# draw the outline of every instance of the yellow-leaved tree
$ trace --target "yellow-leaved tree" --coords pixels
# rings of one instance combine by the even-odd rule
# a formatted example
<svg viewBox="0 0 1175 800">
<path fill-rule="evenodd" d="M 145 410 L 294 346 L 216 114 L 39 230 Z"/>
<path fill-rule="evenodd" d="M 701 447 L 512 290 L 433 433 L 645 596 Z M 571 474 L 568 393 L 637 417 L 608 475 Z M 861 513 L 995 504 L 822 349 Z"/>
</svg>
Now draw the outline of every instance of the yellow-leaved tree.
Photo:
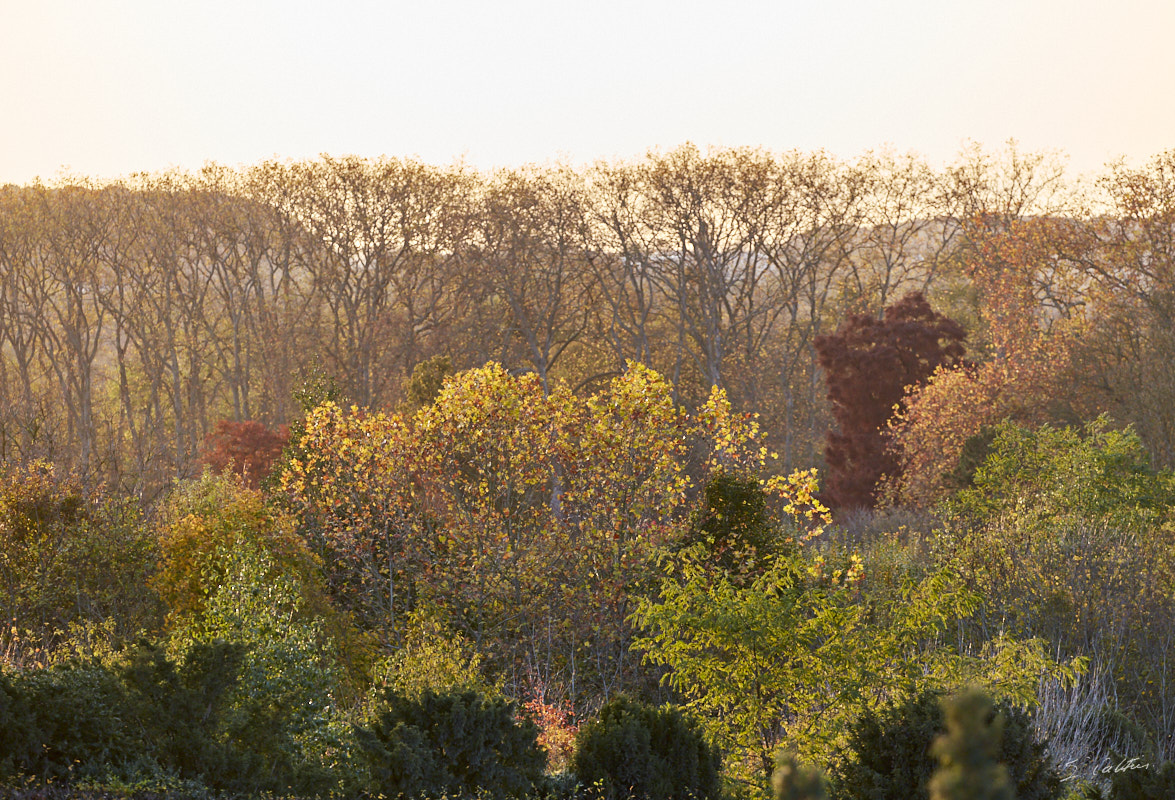
<svg viewBox="0 0 1175 800">
<path fill-rule="evenodd" d="M 308 415 L 305 431 L 280 481 L 284 494 L 326 564 L 332 594 L 391 646 L 402 640 L 405 615 L 424 600 L 444 609 L 455 630 L 475 644 L 489 669 L 506 678 L 516 693 L 573 698 L 586 691 L 605 696 L 629 685 L 641 667 L 631 651 L 630 615 L 635 596 L 653 589 L 657 577 L 656 554 L 680 528 L 696 490 L 715 469 L 760 471 L 768 455 L 757 442 L 758 430 L 753 420 L 733 413 L 720 390 L 693 416 L 675 405 L 671 383 L 651 369 L 635 363 L 600 392 L 581 398 L 560 383 L 545 387 L 536 374 L 512 375 L 497 363 L 449 377 L 433 402 L 408 418 L 324 404 Z"/>
</svg>

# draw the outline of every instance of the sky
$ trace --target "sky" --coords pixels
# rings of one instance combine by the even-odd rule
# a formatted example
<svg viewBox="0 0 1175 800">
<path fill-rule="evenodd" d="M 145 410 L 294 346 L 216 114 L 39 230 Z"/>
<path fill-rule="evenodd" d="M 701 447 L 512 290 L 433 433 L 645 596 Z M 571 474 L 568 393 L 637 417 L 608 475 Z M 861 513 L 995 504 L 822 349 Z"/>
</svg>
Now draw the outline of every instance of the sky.
<svg viewBox="0 0 1175 800">
<path fill-rule="evenodd" d="M 1120 156 L 1137 165 L 1175 146 L 1175 1 L 1169 0 L 774 0 L 625 0 L 433 0 L 366 2 L 358 0 L 0 0 L 0 185 L 72 173 L 100 179 L 173 168 L 196 169 L 209 160 L 231 165 L 332 155 L 413 157 L 444 166 L 460 159 L 483 170 L 534 163 L 628 159 L 691 142 L 703 147 L 755 146 L 775 151 L 823 149 L 844 159 L 882 148 L 917 152 L 938 166 L 949 162 L 971 141 L 996 151 L 1012 138 L 1025 150 L 1061 151 L 1074 173 L 1093 172 Z"/>
</svg>

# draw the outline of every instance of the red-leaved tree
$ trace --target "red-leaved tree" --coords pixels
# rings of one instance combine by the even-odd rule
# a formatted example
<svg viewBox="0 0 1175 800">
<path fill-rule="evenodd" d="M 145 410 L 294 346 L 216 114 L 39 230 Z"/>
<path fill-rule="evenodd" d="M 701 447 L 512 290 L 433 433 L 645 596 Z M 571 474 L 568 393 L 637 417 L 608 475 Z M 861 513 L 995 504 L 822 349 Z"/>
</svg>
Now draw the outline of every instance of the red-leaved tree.
<svg viewBox="0 0 1175 800">
<path fill-rule="evenodd" d="M 882 319 L 866 314 L 851 315 L 834 334 L 817 337 L 815 344 L 820 365 L 824 372 L 837 430 L 828 431 L 825 454 L 828 469 L 827 490 L 832 505 L 839 507 L 873 507 L 880 477 L 895 475 L 901 466 L 890 446 L 886 424 L 903 401 L 907 388 L 925 380 L 941 366 L 952 367 L 963 360 L 965 331 L 958 323 L 932 310 L 922 293 L 911 293 L 885 309 Z"/>
<path fill-rule="evenodd" d="M 201 462 L 217 473 L 229 469 L 241 476 L 248 488 L 257 489 L 273 468 L 289 438 L 288 428 L 284 425 L 271 429 L 259 421 L 251 420 L 236 422 L 222 419 L 205 439 L 200 458 Z"/>
</svg>

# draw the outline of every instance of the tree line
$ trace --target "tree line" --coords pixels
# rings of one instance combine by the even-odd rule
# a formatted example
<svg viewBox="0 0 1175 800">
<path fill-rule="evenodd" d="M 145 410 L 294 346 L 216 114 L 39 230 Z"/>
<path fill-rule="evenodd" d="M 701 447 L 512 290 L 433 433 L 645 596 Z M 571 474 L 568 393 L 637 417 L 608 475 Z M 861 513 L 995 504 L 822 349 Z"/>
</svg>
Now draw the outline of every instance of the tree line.
<svg viewBox="0 0 1175 800">
<path fill-rule="evenodd" d="M 414 367 L 446 358 L 456 372 L 492 361 L 537 375 L 546 392 L 560 379 L 582 392 L 598 388 L 633 360 L 670 378 L 678 404 L 696 409 L 715 386 L 724 388 L 737 410 L 763 414 L 785 469 L 818 463 L 831 416 L 814 342 L 856 312 L 874 315 L 909 291 L 923 291 L 938 310 L 965 325 L 974 362 L 998 362 L 1029 334 L 1052 339 L 1063 327 L 1076 332 L 1058 405 L 1089 403 L 1135 425 L 1160 464 L 1175 461 L 1175 413 L 1165 401 L 1174 382 L 1172 215 L 1175 211 L 1175 154 L 1167 152 L 1137 170 L 1118 165 L 1087 184 L 1069 180 L 1060 162 L 1046 154 L 971 149 L 940 171 L 915 156 L 875 152 L 849 162 L 825 154 L 686 147 L 582 168 L 531 165 L 489 173 L 399 159 L 332 158 L 148 175 L 101 183 L 78 177 L 0 190 L 0 459 L 46 458 L 149 497 L 192 471 L 202 442 L 220 420 L 287 423 L 299 414 L 295 393 L 317 374 L 330 376 L 347 402 L 388 410 L 405 402 Z"/>
</svg>

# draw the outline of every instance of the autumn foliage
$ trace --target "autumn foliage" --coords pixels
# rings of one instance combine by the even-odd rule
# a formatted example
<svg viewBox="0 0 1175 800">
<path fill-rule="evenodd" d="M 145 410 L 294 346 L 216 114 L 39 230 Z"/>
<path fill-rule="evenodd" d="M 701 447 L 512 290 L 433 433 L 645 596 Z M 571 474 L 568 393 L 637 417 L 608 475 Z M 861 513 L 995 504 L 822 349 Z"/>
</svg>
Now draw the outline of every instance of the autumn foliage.
<svg viewBox="0 0 1175 800">
<path fill-rule="evenodd" d="M 113 791 L 241 792 L 353 797 L 416 791 L 502 794 L 489 777 L 455 781 L 443 773 L 513 741 L 535 797 L 569 797 L 596 784 L 583 767 L 594 718 L 614 717 L 604 755 L 639 773 L 612 781 L 614 792 L 654 796 L 691 770 L 693 727 L 643 704 L 668 700 L 689 711 L 723 756 L 727 795 L 760 795 L 783 747 L 776 798 L 822 795 L 812 768 L 841 757 L 862 715 L 973 684 L 1034 711 L 1058 763 L 1091 764 L 1110 751 L 1175 759 L 1175 476 L 1175 291 L 1175 150 L 1138 170 L 1121 165 L 1075 194 L 1043 155 L 990 159 L 977 147 L 944 171 L 886 152 L 843 163 L 825 155 L 686 147 L 633 162 L 481 173 L 393 159 L 329 158 L 100 182 L 76 179 L 0 188 L 0 785 L 66 793 L 76 779 L 117 781 Z M 843 507 L 882 507 L 832 518 L 822 499 Z M 620 696 L 649 711 L 618 714 Z M 827 788 L 847 798 L 849 778 Z"/>
<path fill-rule="evenodd" d="M 885 309 L 882 319 L 866 314 L 852 315 L 832 334 L 815 339 L 819 363 L 825 372 L 829 398 L 838 429 L 828 433 L 825 455 L 828 465 L 828 493 L 833 505 L 843 507 L 868 507 L 874 505 L 879 479 L 897 472 L 900 464 L 890 446 L 886 424 L 902 402 L 908 388 L 926 379 L 941 367 L 958 365 L 964 355 L 962 326 L 931 309 L 923 295 L 913 292 Z"/>
<path fill-rule="evenodd" d="M 247 420 L 240 422 L 221 420 L 206 438 L 200 460 L 215 472 L 230 470 L 240 476 L 249 488 L 257 489 L 273 468 L 289 438 L 288 428 L 284 424 L 271 429 L 257 420 Z"/>
<path fill-rule="evenodd" d="M 891 430 L 899 452 L 901 481 L 888 487 L 894 498 L 906 503 L 928 504 L 942 497 L 951 487 L 950 479 L 966 444 L 986 428 L 1008 418 L 1033 425 L 1064 418 L 1078 400 L 1067 385 L 1072 347 L 1080 327 L 1070 318 L 1071 304 L 1067 301 L 1074 278 L 1053 254 L 1062 248 L 1068 232 L 1064 225 L 1047 220 L 1027 220 L 996 226 L 985 220 L 974 220 L 970 227 L 971 247 L 963 266 L 977 293 L 986 342 L 985 359 L 962 370 L 945 363 L 926 383 L 913 388 L 902 409 L 892 419 Z"/>
<path fill-rule="evenodd" d="M 537 375 L 512 376 L 496 363 L 447 378 L 434 403 L 406 418 L 325 403 L 309 414 L 298 457 L 291 459 L 281 478 L 282 492 L 323 557 L 333 596 L 362 623 L 394 641 L 401 636 L 402 621 L 413 606 L 426 600 L 448 608 L 458 633 L 483 644 L 491 668 L 543 682 L 549 704 L 565 698 L 572 685 L 618 686 L 639 671 L 638 657 L 629 650 L 631 598 L 655 579 L 647 568 L 655 553 L 685 523 L 692 499 L 708 476 L 722 467 L 757 472 L 768 455 L 758 444 L 755 421 L 733 412 L 720 389 L 693 415 L 674 406 L 671 383 L 654 371 L 635 363 L 598 393 L 580 398 L 559 382 L 546 391 Z M 766 483 L 773 500 L 813 511 L 801 479 Z"/>
<path fill-rule="evenodd" d="M 293 529 L 293 519 L 268 506 L 260 492 L 243 487 L 237 477 L 206 474 L 200 480 L 191 482 L 172 495 L 163 513 L 158 536 L 161 563 L 151 583 L 169 609 L 171 621 L 202 614 L 212 593 L 224 580 L 224 566 L 218 553 L 237 551 L 248 546 L 260 547 L 280 568 L 298 575 L 305 586 L 313 588 L 317 569 L 315 559 Z M 318 613 L 324 608 L 321 596 L 309 598 Z"/>
</svg>

